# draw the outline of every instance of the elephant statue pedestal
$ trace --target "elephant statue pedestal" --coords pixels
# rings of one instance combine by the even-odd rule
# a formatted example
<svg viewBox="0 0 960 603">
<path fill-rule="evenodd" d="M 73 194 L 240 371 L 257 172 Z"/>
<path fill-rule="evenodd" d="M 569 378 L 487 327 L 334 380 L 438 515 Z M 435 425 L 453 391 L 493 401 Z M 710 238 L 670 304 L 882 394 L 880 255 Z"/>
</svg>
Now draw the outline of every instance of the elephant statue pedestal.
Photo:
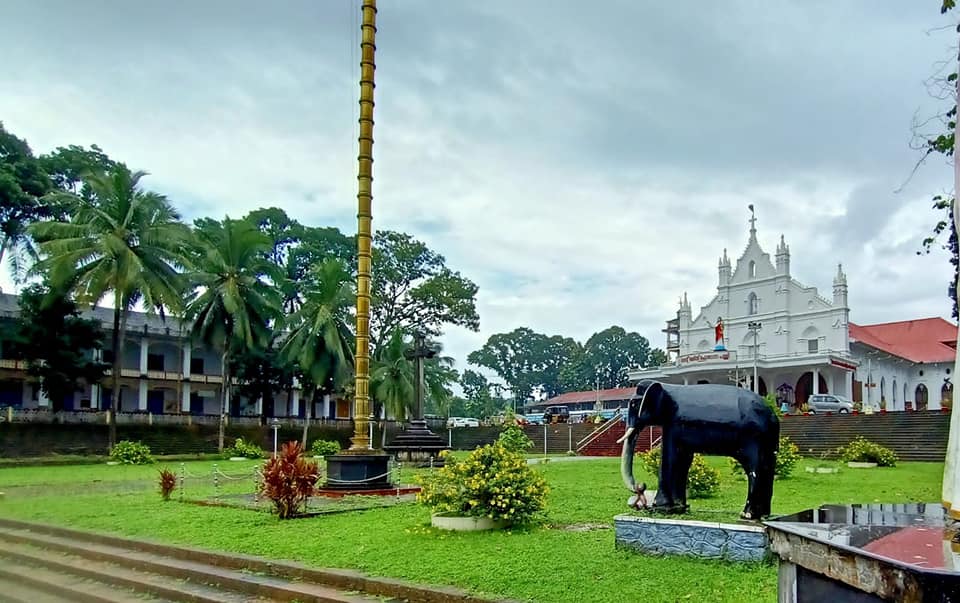
<svg viewBox="0 0 960 603">
<path fill-rule="evenodd" d="M 676 385 L 646 380 L 640 382 L 627 410 L 625 434 L 622 438 L 621 473 L 625 486 L 639 498 L 646 485 L 638 486 L 633 475 L 633 457 L 639 433 L 646 426 L 657 425 L 662 428 L 662 451 L 657 492 L 650 510 L 665 513 L 686 513 L 689 509 L 686 498 L 689 471 L 695 453 L 733 457 L 742 465 L 748 480 L 747 499 L 741 515 L 742 519 L 757 520 L 770 515 L 776 455 L 779 445 L 779 421 L 775 413 L 759 395 L 740 387 L 714 384 Z"/>
</svg>

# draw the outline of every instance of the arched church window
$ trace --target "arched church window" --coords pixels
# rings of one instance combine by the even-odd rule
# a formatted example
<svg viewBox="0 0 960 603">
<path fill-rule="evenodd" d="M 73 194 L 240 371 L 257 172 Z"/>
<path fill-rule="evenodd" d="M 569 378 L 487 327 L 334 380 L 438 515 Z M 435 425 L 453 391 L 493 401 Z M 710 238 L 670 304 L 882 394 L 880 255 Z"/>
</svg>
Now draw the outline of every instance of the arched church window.
<svg viewBox="0 0 960 603">
<path fill-rule="evenodd" d="M 758 298 L 755 293 L 751 292 L 748 297 L 748 315 L 754 315 L 758 313 Z"/>
<path fill-rule="evenodd" d="M 749 278 L 755 278 L 756 276 L 756 265 L 755 261 L 750 260 L 748 267 L 748 272 Z"/>
</svg>

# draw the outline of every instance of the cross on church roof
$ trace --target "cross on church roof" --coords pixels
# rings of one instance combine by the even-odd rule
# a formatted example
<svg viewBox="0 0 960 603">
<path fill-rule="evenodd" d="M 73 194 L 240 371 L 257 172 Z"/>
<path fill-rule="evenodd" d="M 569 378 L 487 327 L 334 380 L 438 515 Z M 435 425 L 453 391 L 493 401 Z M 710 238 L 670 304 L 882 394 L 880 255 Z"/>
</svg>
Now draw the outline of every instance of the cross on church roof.
<svg viewBox="0 0 960 603">
<path fill-rule="evenodd" d="M 749 221 L 751 225 L 750 229 L 752 234 L 756 232 L 755 224 L 756 222 L 754 207 L 751 203 L 748 207 L 751 213 L 751 217 Z"/>
</svg>

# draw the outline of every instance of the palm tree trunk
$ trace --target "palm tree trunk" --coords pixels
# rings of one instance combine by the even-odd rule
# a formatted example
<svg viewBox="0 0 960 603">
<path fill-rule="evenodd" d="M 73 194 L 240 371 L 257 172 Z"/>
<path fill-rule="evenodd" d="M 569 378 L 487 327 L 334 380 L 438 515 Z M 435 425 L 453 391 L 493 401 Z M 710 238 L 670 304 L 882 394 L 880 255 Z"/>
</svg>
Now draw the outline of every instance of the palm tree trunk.
<svg viewBox="0 0 960 603">
<path fill-rule="evenodd" d="M 225 419 L 226 415 L 229 410 L 230 398 L 230 375 L 227 346 L 226 344 L 222 356 L 222 378 L 223 376 L 221 410 L 219 423 L 218 444 L 218 452 L 222 453 L 224 449 L 225 431 Z"/>
<path fill-rule="evenodd" d="M 109 412 L 109 449 L 112 450 L 116 443 L 117 433 L 116 425 L 119 406 L 120 375 L 122 366 L 123 340 L 121 333 L 121 308 L 122 302 L 120 293 L 115 293 L 116 296 L 113 321 L 112 345 L 113 355 L 111 383 L 111 404 Z"/>
<path fill-rule="evenodd" d="M 309 395 L 305 397 L 304 403 L 306 404 L 305 417 L 301 442 L 302 447 L 306 452 L 308 434 L 308 430 L 313 408 L 313 401 L 314 391 L 310 391 Z"/>
</svg>

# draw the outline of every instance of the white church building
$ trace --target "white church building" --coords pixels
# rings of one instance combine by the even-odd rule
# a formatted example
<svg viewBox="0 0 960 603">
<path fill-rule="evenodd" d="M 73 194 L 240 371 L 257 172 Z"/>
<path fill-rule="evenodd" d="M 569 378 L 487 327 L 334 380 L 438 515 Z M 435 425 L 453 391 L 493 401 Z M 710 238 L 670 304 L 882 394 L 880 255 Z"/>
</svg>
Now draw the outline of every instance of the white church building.
<svg viewBox="0 0 960 603">
<path fill-rule="evenodd" d="M 666 324 L 668 363 L 658 367 L 632 370 L 629 375 L 632 381 L 648 378 L 670 383 L 736 383 L 755 390 L 762 395 L 772 392 L 796 408 L 804 404 L 812 393 L 834 393 L 876 409 L 901 410 L 940 409 L 941 400 L 951 398 L 950 372 L 953 366 L 958 327 L 939 317 L 875 325 L 856 325 L 849 321 L 847 278 L 839 264 L 833 278 L 831 299 L 822 296 L 816 287 L 807 286 L 793 279 L 790 272 L 790 250 L 782 234 L 773 259 L 761 248 L 756 235 L 756 218 L 751 216 L 749 238 L 745 249 L 733 266 L 725 249 L 719 261 L 717 294 L 694 315 L 686 293 L 681 300 L 677 317 Z"/>
</svg>

